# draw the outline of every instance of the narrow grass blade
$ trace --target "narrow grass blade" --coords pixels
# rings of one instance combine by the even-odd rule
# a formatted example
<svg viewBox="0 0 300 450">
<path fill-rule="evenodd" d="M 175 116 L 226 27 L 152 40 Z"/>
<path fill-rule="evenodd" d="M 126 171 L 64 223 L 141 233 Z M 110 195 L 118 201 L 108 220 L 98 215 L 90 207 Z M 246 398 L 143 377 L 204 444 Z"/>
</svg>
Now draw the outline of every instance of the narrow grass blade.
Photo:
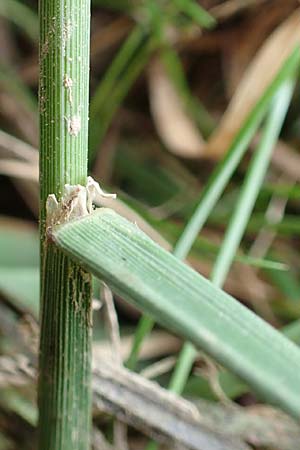
<svg viewBox="0 0 300 450">
<path fill-rule="evenodd" d="M 127 361 L 126 362 L 126 367 L 131 370 L 133 370 L 136 366 L 138 360 L 138 356 L 141 344 L 145 338 L 151 331 L 153 327 L 154 323 L 153 319 L 151 317 L 147 316 L 142 316 L 142 317 L 139 322 L 136 332 L 135 332 L 133 345 L 129 356 Z"/>
<path fill-rule="evenodd" d="M 16 0 L 5 0 L 0 2 L 0 16 L 1 16 L 9 20 L 16 25 L 21 29 L 35 42 L 37 42 L 39 33 L 38 17 L 36 13 L 32 10 L 24 3 Z"/>
<path fill-rule="evenodd" d="M 272 151 L 277 140 L 293 93 L 294 85 L 294 81 L 287 81 L 281 88 L 275 98 L 259 145 L 249 167 L 244 184 L 233 215 L 230 221 L 216 262 L 213 269 L 211 277 L 214 283 L 219 286 L 222 286 L 228 273 L 234 257 L 237 251 L 251 214 L 271 158 Z"/>
<path fill-rule="evenodd" d="M 258 268 L 267 270 L 271 270 L 275 272 L 277 276 L 279 271 L 282 272 L 286 272 L 289 268 L 287 264 L 279 262 L 280 261 L 274 261 L 267 259 L 256 258 L 246 255 L 242 256 L 236 255 L 235 259 L 240 262 L 247 265 Z"/>
<path fill-rule="evenodd" d="M 38 267 L 28 267 L 0 267 L 0 291 L 3 296 L 7 298 L 10 302 L 17 310 L 29 312 L 31 314 L 37 319 L 39 315 L 39 271 Z"/>
<path fill-rule="evenodd" d="M 252 312 L 152 241 L 134 225 L 109 209 L 102 208 L 93 214 L 53 229 L 49 237 L 62 250 L 89 271 L 107 283 L 117 293 L 129 302 L 153 317 L 157 322 L 182 336 L 212 356 L 225 367 L 233 371 L 243 379 L 256 391 L 267 400 L 281 407 L 295 417 L 299 419 L 300 407 L 299 373 L 300 369 L 300 350 L 291 342 Z"/>
<path fill-rule="evenodd" d="M 131 32 L 117 54 L 104 76 L 93 97 L 90 107 L 90 113 L 92 117 L 96 114 L 100 104 L 107 100 L 111 94 L 111 91 L 116 81 L 120 76 L 125 69 L 129 62 L 133 57 L 138 48 L 140 47 L 144 39 L 145 35 L 142 29 L 137 25 Z"/>
<path fill-rule="evenodd" d="M 150 50 L 150 42 L 149 38 L 145 32 L 140 26 L 136 26 L 132 31 L 123 45 L 101 81 L 92 99 L 90 107 L 90 113 L 91 123 L 90 127 L 89 158 L 93 160 L 96 150 L 108 127 L 115 112 L 146 63 L 148 59 Z"/>
<path fill-rule="evenodd" d="M 299 302 L 300 296 L 300 283 L 297 277 L 291 272 L 280 274 L 271 270 L 267 270 L 267 275 L 278 288 L 284 295 L 288 299 L 295 302 Z"/>
<path fill-rule="evenodd" d="M 244 154 L 262 119 L 273 97 L 282 84 L 293 74 L 299 65 L 300 55 L 298 46 L 287 60 L 283 67 L 259 101 L 240 130 L 222 161 L 216 167 L 200 197 L 198 205 L 178 241 L 174 249 L 174 255 L 181 259 L 186 258 L 204 224 L 215 206 L 226 186 L 229 180 Z M 137 336 L 134 342 L 134 348 L 130 356 L 131 360 L 137 359 L 137 355 L 143 339 L 142 335 L 140 331 L 141 323 L 137 328 Z M 150 322 L 147 328 L 150 329 Z M 146 328 L 145 324 L 141 325 Z"/>
<path fill-rule="evenodd" d="M 247 225 L 266 172 L 271 156 L 272 151 L 277 140 L 291 99 L 294 87 L 294 81 L 287 80 L 279 90 L 274 99 L 263 133 L 262 138 L 250 165 L 239 199 L 223 240 L 218 256 L 211 275 L 211 279 L 214 285 L 222 287 L 225 281 L 236 254 Z M 193 364 L 196 352 L 191 343 L 186 343 L 181 353 L 171 380 L 171 390 L 180 393 L 183 389 Z"/>
<path fill-rule="evenodd" d="M 221 195 L 225 187 L 244 154 L 264 115 L 272 98 L 275 94 L 283 82 L 294 73 L 299 64 L 300 56 L 298 47 L 288 59 L 274 80 L 255 107 L 242 127 L 228 150 L 224 159 L 218 164 L 204 190 L 199 200 L 199 205 L 189 221 L 176 246 L 176 257 L 185 258 L 190 250 L 198 234 Z"/>
<path fill-rule="evenodd" d="M 128 93 L 130 89 L 144 68 L 149 58 L 151 45 L 149 40 L 140 50 L 125 72 L 122 77 L 113 89 L 110 96 L 98 111 L 97 117 L 94 122 L 93 126 L 91 126 L 91 151 L 89 155 L 90 160 L 92 160 L 98 147 L 101 143 L 118 108 Z M 96 121 L 98 117 L 99 122 Z"/>
<path fill-rule="evenodd" d="M 13 68 L 6 64 L 4 64 L 0 60 L 0 81 L 1 85 L 5 87 L 5 89 L 18 99 L 18 102 L 21 102 L 28 111 L 33 114 L 36 115 L 38 107 L 37 100 L 26 84 L 21 80 L 17 73 Z"/>
<path fill-rule="evenodd" d="M 215 18 L 199 5 L 197 1 L 191 0 L 173 0 L 178 9 L 184 13 L 192 19 L 196 23 L 200 26 L 206 28 L 211 28 L 215 26 L 216 22 Z"/>
<path fill-rule="evenodd" d="M 39 263 L 39 245 L 38 236 L 36 230 L 23 226 L 14 220 L 0 223 L 0 246 L 1 250 L 0 259 L 0 267 L 12 268 L 19 267 L 37 267 Z"/>
<path fill-rule="evenodd" d="M 204 137 L 209 137 L 215 126 L 215 122 L 213 118 L 200 101 L 193 96 L 190 90 L 181 61 L 176 51 L 173 47 L 166 45 L 161 52 L 161 59 L 167 70 L 170 77 L 174 83 L 183 100 L 188 111 L 189 111 L 199 127 L 200 130 Z"/>
</svg>

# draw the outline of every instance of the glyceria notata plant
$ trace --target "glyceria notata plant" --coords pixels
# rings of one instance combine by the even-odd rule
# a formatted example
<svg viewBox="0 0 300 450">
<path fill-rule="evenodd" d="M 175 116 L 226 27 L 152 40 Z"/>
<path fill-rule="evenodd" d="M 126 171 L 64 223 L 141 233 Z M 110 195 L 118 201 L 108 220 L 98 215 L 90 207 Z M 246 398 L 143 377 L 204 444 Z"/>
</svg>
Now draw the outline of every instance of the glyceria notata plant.
<svg viewBox="0 0 300 450">
<path fill-rule="evenodd" d="M 41 198 L 41 330 L 39 396 L 39 448 L 88 450 L 90 429 L 91 291 L 90 272 L 107 283 L 117 293 L 151 316 L 149 330 L 154 320 L 171 329 L 212 356 L 224 366 L 236 373 L 264 398 L 297 417 L 299 413 L 298 379 L 293 375 L 299 371 L 299 350 L 276 331 L 229 296 L 157 246 L 134 226 L 110 210 L 103 209 L 93 214 L 91 192 L 96 185 L 87 180 L 89 37 L 90 6 L 88 1 L 54 0 L 40 0 L 40 107 L 41 147 L 40 170 Z M 206 192 L 207 203 L 215 203 L 247 147 L 267 108 L 274 92 L 268 92 L 258 105 L 237 137 L 228 155 L 218 170 Z M 187 370 L 192 365 L 195 349 L 189 345 Z M 185 250 L 174 252 L 178 259 L 184 258 L 188 246 L 185 239 Z M 268 91 L 274 91 L 282 81 L 279 76 Z M 183 385 L 186 377 L 185 372 L 177 384 Z M 194 237 L 192 232 L 189 239 L 192 243 Z M 293 66 L 292 55 L 288 63 Z M 255 328 L 256 335 L 250 333 Z"/>
</svg>

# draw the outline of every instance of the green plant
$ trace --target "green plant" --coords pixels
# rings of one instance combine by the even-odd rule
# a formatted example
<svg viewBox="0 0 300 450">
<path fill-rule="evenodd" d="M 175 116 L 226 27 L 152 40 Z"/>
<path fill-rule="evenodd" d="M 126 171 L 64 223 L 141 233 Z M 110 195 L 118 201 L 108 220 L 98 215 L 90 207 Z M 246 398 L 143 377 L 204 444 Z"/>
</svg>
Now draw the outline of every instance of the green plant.
<svg viewBox="0 0 300 450">
<path fill-rule="evenodd" d="M 85 268 L 104 281 L 117 293 L 128 301 L 149 314 L 162 325 L 176 332 L 211 355 L 225 367 L 229 368 L 243 379 L 265 399 L 281 407 L 295 417 L 299 416 L 298 380 L 295 376 L 300 367 L 300 351 L 294 344 L 248 309 L 179 260 L 156 244 L 138 229 L 136 225 L 129 222 L 110 209 L 101 208 L 94 213 L 49 230 L 51 238 L 66 254 L 71 256 Z"/>
<path fill-rule="evenodd" d="M 215 263 L 211 275 L 211 279 L 214 285 L 221 287 L 223 286 L 243 236 L 244 232 L 266 172 L 274 146 L 279 134 L 293 93 L 294 83 L 288 80 L 279 90 L 272 103 L 270 109 L 264 128 L 262 137 L 259 145 L 249 167 L 237 204 L 227 229 Z M 171 390 L 181 394 L 183 390 L 195 357 L 195 352 L 190 344 L 185 344 L 179 359 L 170 384 Z"/>
<path fill-rule="evenodd" d="M 194 242 L 225 188 L 225 187 L 245 152 L 251 140 L 259 126 L 273 97 L 283 82 L 293 74 L 299 63 L 299 50 L 297 48 L 288 59 L 283 66 L 278 74 L 248 117 L 233 141 L 225 156 L 216 167 L 199 199 L 198 205 L 177 242 L 174 248 L 174 255 L 183 260 L 188 254 Z M 139 349 L 144 338 L 151 330 L 154 324 L 151 318 L 144 316 L 141 319 L 137 329 L 131 353 L 127 362 L 127 366 L 132 369 L 135 367 L 137 361 Z M 189 354 L 194 353 L 189 350 Z"/>
<path fill-rule="evenodd" d="M 5 2 L 1 2 L 0 7 L 0 16 L 7 18 L 12 22 L 16 24 L 21 29 L 34 41 L 38 41 L 38 19 L 36 13 L 27 6 L 21 2 L 17 0 L 6 0 Z"/>
<path fill-rule="evenodd" d="M 40 314 L 42 324 L 39 361 L 39 448 L 87 450 L 92 436 L 93 446 L 121 448 L 136 445 L 136 431 L 170 447 L 185 445 L 197 448 L 297 448 L 300 432 L 299 419 L 300 268 L 296 245 L 299 232 L 300 160 L 295 144 L 299 139 L 299 95 L 292 85 L 299 70 L 300 16 L 296 4 L 277 9 L 270 17 L 262 2 L 211 2 L 206 2 L 207 12 L 198 0 L 141 0 L 91 0 L 93 11 L 89 139 L 87 143 L 89 12 L 88 0 L 7 0 L 0 3 L 2 61 L 0 67 L 1 130 L 0 139 L 1 210 L 0 225 L 0 399 L 0 448 L 30 450 L 35 444 L 34 431 L 38 424 L 34 377 Z M 104 361 L 109 346 L 119 365 L 133 336 L 135 340 L 127 365 L 139 375 Z M 87 174 L 87 159 L 94 177 L 118 194 L 118 201 L 106 203 L 99 185 Z M 37 226 L 38 208 L 38 148 L 41 147 L 40 246 Z M 99 289 L 103 279 L 116 294 L 117 322 L 111 300 Z M 91 290 L 94 299 L 93 318 L 94 372 L 91 384 Z M 126 300 L 145 314 L 136 327 L 134 312 L 122 302 Z M 253 20 L 258 20 L 260 32 L 252 39 Z M 293 418 L 267 405 L 258 405 L 265 401 L 280 407 Z M 90 421 L 91 385 L 93 389 L 93 429 Z M 40 70 L 36 60 L 40 32 Z M 41 127 L 41 146 L 38 145 L 38 115 Z M 180 336 L 186 343 L 177 357 Z M 146 450 L 156 449 L 159 444 L 151 440 Z M 36 94 L 40 77 L 40 112 Z M 234 410 L 221 402 L 235 402 Z M 38 21 L 37 2 L 40 6 L 40 31 Z M 144 340 L 157 321 L 156 330 Z M 155 378 L 155 384 L 141 378 Z"/>
<path fill-rule="evenodd" d="M 189 93 L 180 63 L 175 51 L 170 50 L 165 31 L 167 26 L 177 19 L 183 12 L 188 18 L 188 22 L 196 23 L 204 28 L 212 28 L 216 23 L 215 19 L 193 0 L 183 1 L 177 0 L 166 5 L 148 1 L 141 5 L 139 13 L 144 19 L 135 25 L 103 77 L 91 101 L 91 124 L 89 148 L 89 158 L 92 162 L 115 113 L 126 96 L 131 87 L 145 67 L 151 56 L 156 50 L 163 49 L 162 53 L 174 72 L 175 77 L 179 83 L 178 88 L 194 113 L 199 118 L 206 133 L 212 128 L 212 120 L 199 102 L 194 102 Z M 126 9 L 128 13 L 132 11 L 129 3 L 117 2 L 115 8 Z M 106 5 L 104 1 L 104 6 L 115 6 L 112 4 Z"/>
<path fill-rule="evenodd" d="M 39 449 L 44 450 L 75 449 L 80 450 L 89 449 L 90 421 L 90 396 L 91 330 L 91 288 L 90 277 L 82 268 L 60 252 L 47 237 L 47 228 L 51 219 L 51 211 L 46 211 L 47 198 L 51 194 L 56 196 L 58 200 L 63 196 L 65 185 L 86 184 L 87 173 L 88 123 L 89 58 L 90 0 L 41 0 L 39 13 L 40 19 L 40 89 L 39 96 L 40 118 L 40 224 L 41 246 L 41 326 L 39 388 Z"/>
</svg>

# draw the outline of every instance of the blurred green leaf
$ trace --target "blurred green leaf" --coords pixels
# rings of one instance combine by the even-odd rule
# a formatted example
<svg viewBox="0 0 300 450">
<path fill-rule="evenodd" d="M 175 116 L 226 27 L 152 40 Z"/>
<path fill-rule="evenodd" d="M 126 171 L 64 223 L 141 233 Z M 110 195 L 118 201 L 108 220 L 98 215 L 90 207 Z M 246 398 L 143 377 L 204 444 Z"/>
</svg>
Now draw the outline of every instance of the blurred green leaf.
<svg viewBox="0 0 300 450">
<path fill-rule="evenodd" d="M 37 320 L 39 315 L 39 267 L 24 267 L 8 267 L 10 268 L 0 267 L 0 292 L 11 301 L 11 302 L 17 309 L 31 313 Z"/>
<path fill-rule="evenodd" d="M 204 28 L 211 28 L 215 26 L 216 22 L 215 18 L 204 9 L 200 6 L 198 2 L 194 0 L 173 0 L 178 9 L 188 16 L 196 23 L 200 26 Z"/>
<path fill-rule="evenodd" d="M 0 272 L 2 267 L 6 268 L 29 267 L 37 267 L 39 263 L 39 242 L 37 230 L 30 226 L 18 226 L 18 224 L 13 221 L 8 220 L 0 222 L 0 246 L 1 250 L 0 255 Z"/>
<path fill-rule="evenodd" d="M 34 11 L 21 1 L 15 0 L 2 0 L 0 3 L 0 16 L 1 16 L 9 20 L 16 25 L 28 35 L 34 42 L 38 42 L 39 29 L 39 25 L 38 16 Z"/>
<path fill-rule="evenodd" d="M 90 129 L 89 158 L 91 162 L 94 158 L 96 153 L 116 111 L 147 62 L 149 57 L 152 44 L 151 40 L 142 27 L 136 26 L 131 32 L 127 39 L 118 52 L 115 58 L 102 79 L 92 98 L 90 106 Z"/>
</svg>

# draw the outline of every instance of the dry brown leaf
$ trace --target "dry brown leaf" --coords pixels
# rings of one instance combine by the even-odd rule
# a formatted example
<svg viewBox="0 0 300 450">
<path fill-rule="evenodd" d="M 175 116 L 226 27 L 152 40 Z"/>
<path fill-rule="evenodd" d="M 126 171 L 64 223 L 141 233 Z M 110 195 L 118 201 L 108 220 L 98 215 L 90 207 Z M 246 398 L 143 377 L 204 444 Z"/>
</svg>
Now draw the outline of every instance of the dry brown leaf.
<svg viewBox="0 0 300 450">
<path fill-rule="evenodd" d="M 157 59 L 150 65 L 148 78 L 149 82 L 149 87 L 150 105 L 153 118 L 157 131 L 161 139 L 170 152 L 185 158 L 197 158 L 203 154 L 204 145 L 204 141 L 198 129 L 186 112 L 182 101 L 172 82 L 169 78 L 167 73 L 162 63 Z"/>
<path fill-rule="evenodd" d="M 272 164 L 276 167 L 289 178 L 289 181 L 300 181 L 300 155 L 291 147 L 284 142 L 279 140 L 273 153 L 272 158 Z"/>
<path fill-rule="evenodd" d="M 265 90 L 275 77 L 284 62 L 296 46 L 300 41 L 300 9 L 298 9 L 276 29 L 266 41 L 256 55 L 242 79 L 217 129 L 210 138 L 207 148 L 207 155 L 213 157 L 221 157 L 227 149 L 246 118 Z"/>
<path fill-rule="evenodd" d="M 268 3 L 258 9 L 254 8 L 251 14 L 248 14 L 245 19 L 240 22 L 239 26 L 234 27 L 230 39 L 227 40 L 228 44 L 224 48 L 223 54 L 224 64 L 224 75 L 226 86 L 226 90 L 231 98 L 248 66 L 258 50 L 267 38 L 295 9 L 295 5 L 294 1 L 283 2 L 280 0 L 273 0 L 272 9 Z"/>
<path fill-rule="evenodd" d="M 38 167 L 36 163 L 31 163 L 23 162 L 13 159 L 1 159 L 0 174 L 16 178 L 38 182 Z"/>
<path fill-rule="evenodd" d="M 36 162 L 38 165 L 39 154 L 38 150 L 30 145 L 19 139 L 7 133 L 0 129 L 0 157 L 14 157 L 23 160 L 27 161 L 28 163 L 32 162 Z"/>
<path fill-rule="evenodd" d="M 182 343 L 179 338 L 164 331 L 153 331 L 151 334 L 142 344 L 139 355 L 139 360 L 144 360 L 162 357 L 167 354 L 173 354 L 179 351 Z M 104 360 L 112 360 L 112 351 L 111 344 L 107 341 L 102 341 L 93 344 L 93 356 L 95 363 Z M 122 360 L 125 361 L 129 356 L 133 343 L 134 335 L 129 336 L 123 336 L 121 342 L 121 352 Z"/>
<path fill-rule="evenodd" d="M 217 5 L 208 11 L 219 21 L 217 22 L 223 21 L 248 8 L 259 5 L 263 4 L 267 0 L 228 0 L 223 3 Z"/>
<path fill-rule="evenodd" d="M 4 117 L 5 122 L 11 125 L 21 137 L 22 137 L 29 143 L 34 146 L 38 146 L 38 126 L 37 115 L 32 111 L 27 108 L 12 95 L 0 86 L 0 113 L 1 121 Z"/>
</svg>

